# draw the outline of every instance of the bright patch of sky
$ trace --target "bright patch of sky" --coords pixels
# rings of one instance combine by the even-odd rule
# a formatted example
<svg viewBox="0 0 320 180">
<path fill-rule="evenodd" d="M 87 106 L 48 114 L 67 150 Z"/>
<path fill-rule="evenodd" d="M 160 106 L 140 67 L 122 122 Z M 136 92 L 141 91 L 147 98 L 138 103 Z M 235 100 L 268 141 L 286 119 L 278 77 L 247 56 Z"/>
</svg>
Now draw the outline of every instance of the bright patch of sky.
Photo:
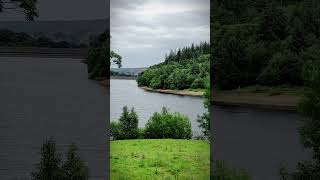
<svg viewBox="0 0 320 180">
<path fill-rule="evenodd" d="M 193 43 L 197 44 L 203 41 L 210 41 L 210 0 L 133 0 L 111 0 L 110 29 L 112 38 L 111 39 L 111 49 L 120 54 L 123 58 L 123 67 L 145 67 L 156 64 L 163 61 L 166 53 L 170 52 L 170 50 L 189 46 Z"/>
</svg>

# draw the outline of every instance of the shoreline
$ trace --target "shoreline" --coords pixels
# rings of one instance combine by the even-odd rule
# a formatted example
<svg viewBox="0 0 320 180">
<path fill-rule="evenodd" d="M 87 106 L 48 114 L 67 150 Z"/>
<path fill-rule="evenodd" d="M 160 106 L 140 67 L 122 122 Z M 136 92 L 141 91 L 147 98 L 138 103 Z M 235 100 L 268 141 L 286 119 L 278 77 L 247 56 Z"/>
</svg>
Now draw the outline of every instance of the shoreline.
<svg viewBox="0 0 320 180">
<path fill-rule="evenodd" d="M 296 112 L 297 108 L 300 98 L 299 96 L 289 95 L 277 95 L 271 96 L 263 94 L 255 93 L 241 93 L 229 91 L 224 91 L 216 93 L 212 93 L 210 101 L 212 105 L 227 106 L 250 107 L 255 108 L 266 109 L 279 110 L 288 111 L 292 111 Z M 172 94 L 176 95 L 185 96 L 202 97 L 204 92 L 197 92 L 185 90 L 178 90 L 158 89 L 154 89 L 144 86 L 139 88 L 147 91 L 168 94 Z"/>
<path fill-rule="evenodd" d="M 44 48 L 38 47 L 1 47 L 0 50 L 0 57 L 28 57 L 49 58 L 70 58 L 81 59 L 85 59 L 85 58 L 87 54 L 87 48 L 50 48 L 42 47 Z"/>
<path fill-rule="evenodd" d="M 110 76 L 110 79 L 115 79 L 122 80 L 120 79 L 125 80 L 134 80 L 137 78 L 133 76 Z"/>
<path fill-rule="evenodd" d="M 226 106 L 231 106 L 246 107 L 264 109 L 279 110 L 284 111 L 297 112 L 298 104 L 302 96 L 294 95 L 283 94 L 277 95 L 269 95 L 261 93 L 246 92 L 228 91 L 212 91 L 210 101 L 211 105 Z M 144 86 L 138 88 L 140 88 L 146 91 L 158 93 L 177 95 L 182 96 L 199 97 L 203 97 L 204 93 L 200 91 L 182 90 L 159 89 L 155 89 Z M 106 87 L 111 85 L 109 79 L 100 81 L 100 84 Z M 120 78 L 124 80 L 128 80 L 129 79 Z M 112 79 L 117 79 L 115 78 L 109 78 Z"/>
<path fill-rule="evenodd" d="M 301 97 L 300 96 L 288 95 L 277 95 L 271 96 L 263 94 L 255 93 L 243 93 L 228 91 L 222 91 L 220 92 L 212 92 L 210 101 L 212 105 L 232 106 L 247 107 L 248 107 L 277 110 L 294 111 L 296 112 L 299 101 Z"/>
<path fill-rule="evenodd" d="M 138 88 L 140 88 L 147 91 L 161 93 L 167 94 L 171 94 L 183 96 L 202 97 L 203 97 L 204 92 L 198 92 L 187 90 L 178 90 L 162 89 L 155 89 L 144 86 L 141 87 Z"/>
</svg>

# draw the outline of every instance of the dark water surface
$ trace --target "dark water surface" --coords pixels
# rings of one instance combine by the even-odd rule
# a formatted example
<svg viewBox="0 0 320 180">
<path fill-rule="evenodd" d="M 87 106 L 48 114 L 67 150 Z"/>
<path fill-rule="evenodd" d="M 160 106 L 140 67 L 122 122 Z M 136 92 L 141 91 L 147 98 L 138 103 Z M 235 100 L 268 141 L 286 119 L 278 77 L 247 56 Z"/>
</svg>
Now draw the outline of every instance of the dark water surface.
<svg viewBox="0 0 320 180">
<path fill-rule="evenodd" d="M 90 168 L 91 179 L 105 179 L 107 168 L 107 149 L 106 132 L 107 116 L 109 109 L 106 104 L 109 101 L 107 88 L 102 87 L 95 82 L 87 79 L 87 73 L 86 66 L 77 59 L 31 58 L 10 58 L 0 57 L 0 180 L 13 179 L 30 179 L 30 172 L 35 168 L 34 164 L 39 161 L 39 151 L 44 140 L 52 135 L 56 141 L 59 152 L 64 153 L 68 145 L 73 142 L 77 144 L 80 150 L 80 155 Z"/>
<path fill-rule="evenodd" d="M 215 152 L 214 157 L 219 160 L 223 160 L 232 167 L 242 168 L 247 170 L 252 176 L 254 180 L 275 180 L 279 179 L 279 168 L 285 166 L 290 169 L 294 169 L 299 161 L 309 160 L 311 157 L 309 152 L 303 149 L 302 145 L 300 145 L 299 138 L 298 129 L 301 125 L 302 117 L 293 112 L 255 109 L 251 108 L 244 108 L 220 106 L 215 106 L 211 108 L 211 118 L 213 123 L 215 140 Z"/>
<path fill-rule="evenodd" d="M 168 94 L 159 93 L 146 91 L 138 87 L 136 80 L 120 80 L 112 79 L 110 89 L 110 104 L 111 108 L 110 115 L 111 120 L 118 120 L 121 115 L 123 106 L 134 107 L 138 115 L 139 119 L 139 126 L 144 127 L 147 122 L 154 112 L 158 112 L 162 110 L 160 109 L 165 106 L 172 112 L 179 112 L 186 115 L 190 118 L 193 131 L 195 134 L 199 134 L 200 131 L 198 125 L 197 119 L 197 115 L 200 115 L 206 111 L 203 105 L 203 99 L 200 97 L 195 97 L 183 96 Z"/>
</svg>

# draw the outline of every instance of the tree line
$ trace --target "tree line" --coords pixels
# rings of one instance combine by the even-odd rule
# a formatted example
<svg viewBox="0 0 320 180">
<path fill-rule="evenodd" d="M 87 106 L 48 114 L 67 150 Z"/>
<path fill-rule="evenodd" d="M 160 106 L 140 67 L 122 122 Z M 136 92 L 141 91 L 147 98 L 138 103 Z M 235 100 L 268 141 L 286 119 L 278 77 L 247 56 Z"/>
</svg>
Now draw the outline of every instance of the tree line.
<svg viewBox="0 0 320 180">
<path fill-rule="evenodd" d="M 30 35 L 24 32 L 16 32 L 6 29 L 0 29 L 0 46 L 7 47 L 36 47 L 57 48 L 87 48 L 88 45 L 84 43 L 73 43 L 65 41 L 56 41 L 44 36 L 41 36 L 37 38 Z"/>
<path fill-rule="evenodd" d="M 87 180 L 89 177 L 89 170 L 88 168 L 77 153 L 78 149 L 75 144 L 71 144 L 68 149 L 66 153 L 66 160 L 62 163 L 61 154 L 57 153 L 56 143 L 52 137 L 45 141 L 42 147 L 40 152 L 41 156 L 40 162 L 36 165 L 36 169 L 31 173 L 31 179 L 34 180 Z"/>
<path fill-rule="evenodd" d="M 203 42 L 198 45 L 193 44 L 189 47 L 180 48 L 176 51 L 171 50 L 169 54 L 165 55 L 164 62 L 160 63 L 156 65 L 152 66 L 143 72 L 138 75 L 137 81 L 139 86 L 147 86 L 156 89 L 180 89 L 178 90 L 187 89 L 204 89 L 207 83 L 209 83 L 210 60 L 210 44 L 206 42 Z"/>
</svg>

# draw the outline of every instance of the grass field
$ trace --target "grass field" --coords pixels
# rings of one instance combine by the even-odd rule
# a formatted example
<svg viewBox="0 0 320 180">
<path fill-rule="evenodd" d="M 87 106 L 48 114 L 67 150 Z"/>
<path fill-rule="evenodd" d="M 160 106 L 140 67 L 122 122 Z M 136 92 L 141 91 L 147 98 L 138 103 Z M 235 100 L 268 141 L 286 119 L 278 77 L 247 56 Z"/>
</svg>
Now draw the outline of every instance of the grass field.
<svg viewBox="0 0 320 180">
<path fill-rule="evenodd" d="M 112 180 L 151 180 L 164 179 L 185 180 L 189 179 L 200 180 L 210 180 L 210 146 L 207 141 L 195 140 L 184 140 L 162 139 L 142 139 L 140 140 L 123 140 L 111 141 L 110 156 L 110 176 Z"/>
</svg>

